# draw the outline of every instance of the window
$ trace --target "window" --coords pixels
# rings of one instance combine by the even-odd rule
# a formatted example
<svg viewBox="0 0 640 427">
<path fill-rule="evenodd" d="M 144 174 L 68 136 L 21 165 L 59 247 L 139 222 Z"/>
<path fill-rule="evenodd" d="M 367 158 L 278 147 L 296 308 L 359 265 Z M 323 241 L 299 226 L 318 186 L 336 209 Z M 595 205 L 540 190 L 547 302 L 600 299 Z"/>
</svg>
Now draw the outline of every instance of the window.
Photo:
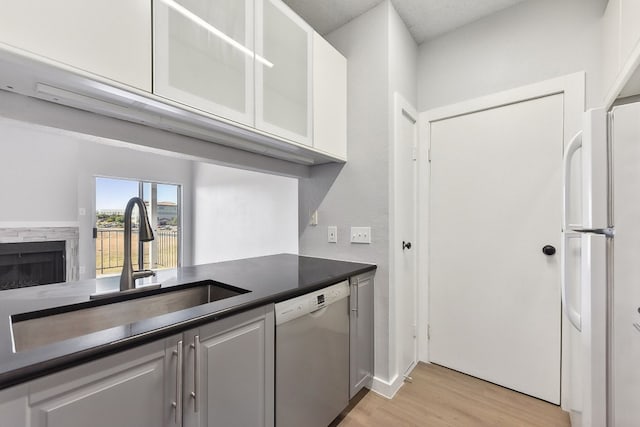
<svg viewBox="0 0 640 427">
<path fill-rule="evenodd" d="M 154 240 L 144 244 L 138 241 L 138 209 L 134 207 L 132 238 L 132 262 L 135 269 L 157 269 L 174 268 L 181 265 L 180 253 L 181 231 L 181 187 L 178 185 L 141 181 L 96 177 L 96 277 L 121 273 L 123 264 L 124 242 L 124 211 L 128 200 L 132 197 L 138 196 L 144 201 L 154 233 Z"/>
</svg>

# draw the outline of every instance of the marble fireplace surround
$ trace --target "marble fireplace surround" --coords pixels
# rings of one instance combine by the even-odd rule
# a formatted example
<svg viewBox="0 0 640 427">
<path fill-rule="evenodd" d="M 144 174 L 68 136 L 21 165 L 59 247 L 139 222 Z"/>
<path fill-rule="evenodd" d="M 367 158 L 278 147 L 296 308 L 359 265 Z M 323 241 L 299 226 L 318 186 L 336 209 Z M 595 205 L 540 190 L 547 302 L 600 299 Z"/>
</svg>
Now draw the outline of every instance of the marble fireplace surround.
<svg viewBox="0 0 640 427">
<path fill-rule="evenodd" d="M 75 281 L 79 279 L 79 227 L 48 227 L 30 226 L 28 227 L 0 227 L 0 244 L 5 243 L 35 242 L 52 241 L 65 241 L 66 278 L 65 281 Z"/>
</svg>

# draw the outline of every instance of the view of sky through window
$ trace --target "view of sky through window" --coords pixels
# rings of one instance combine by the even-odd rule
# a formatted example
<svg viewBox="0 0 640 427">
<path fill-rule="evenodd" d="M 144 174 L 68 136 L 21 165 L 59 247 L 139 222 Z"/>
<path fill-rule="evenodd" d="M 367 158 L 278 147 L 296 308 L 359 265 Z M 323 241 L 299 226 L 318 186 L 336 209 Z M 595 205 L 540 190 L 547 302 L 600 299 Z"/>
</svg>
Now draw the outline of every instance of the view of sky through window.
<svg viewBox="0 0 640 427">
<path fill-rule="evenodd" d="M 96 180 L 96 209 L 99 210 L 123 210 L 131 197 L 138 196 L 138 181 L 97 177 Z M 175 185 L 166 185 L 160 184 L 156 187 L 158 192 L 157 197 L 158 202 L 168 202 L 177 203 L 177 194 Z"/>
</svg>

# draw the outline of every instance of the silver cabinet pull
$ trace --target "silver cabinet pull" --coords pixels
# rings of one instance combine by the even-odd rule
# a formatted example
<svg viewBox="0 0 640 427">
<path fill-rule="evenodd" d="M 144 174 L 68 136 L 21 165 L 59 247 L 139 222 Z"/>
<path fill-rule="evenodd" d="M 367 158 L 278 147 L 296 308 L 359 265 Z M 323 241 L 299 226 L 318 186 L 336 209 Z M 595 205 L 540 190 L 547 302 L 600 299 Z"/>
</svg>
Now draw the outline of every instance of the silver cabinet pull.
<svg viewBox="0 0 640 427">
<path fill-rule="evenodd" d="M 182 417 L 182 400 L 181 395 L 183 379 L 182 375 L 183 353 L 183 342 L 181 339 L 177 344 L 177 349 L 173 351 L 173 355 L 177 357 L 176 366 L 176 395 L 175 399 L 172 403 L 172 407 L 174 408 L 175 412 L 175 425 L 180 425 L 179 421 Z"/>
<path fill-rule="evenodd" d="M 194 342 L 191 346 L 194 350 L 194 388 L 190 395 L 194 400 L 194 412 L 198 412 L 199 408 L 199 400 L 198 396 L 200 377 L 200 366 L 199 366 L 201 346 L 200 345 L 199 335 L 194 336 Z"/>
<path fill-rule="evenodd" d="M 352 296 L 355 292 L 355 298 L 353 298 L 353 301 L 351 311 L 356 313 L 355 314 L 357 318 L 358 314 L 358 309 L 359 303 L 358 298 L 359 300 L 359 293 L 358 284 L 357 282 L 352 284 L 354 293 L 353 291 L 351 294 Z"/>
</svg>

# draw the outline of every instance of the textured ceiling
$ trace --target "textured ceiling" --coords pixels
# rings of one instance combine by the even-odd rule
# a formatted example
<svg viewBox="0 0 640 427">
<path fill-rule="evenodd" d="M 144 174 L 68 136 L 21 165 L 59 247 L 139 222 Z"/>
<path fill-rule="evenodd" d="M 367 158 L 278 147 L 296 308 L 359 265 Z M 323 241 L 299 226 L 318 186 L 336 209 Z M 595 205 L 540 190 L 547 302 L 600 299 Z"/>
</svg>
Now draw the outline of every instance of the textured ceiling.
<svg viewBox="0 0 640 427">
<path fill-rule="evenodd" d="M 505 8 L 525 0 L 391 0 L 395 7 L 418 44 Z M 324 35 L 340 27 L 384 0 L 284 0 L 288 5 L 308 22 L 315 30 Z"/>
</svg>

